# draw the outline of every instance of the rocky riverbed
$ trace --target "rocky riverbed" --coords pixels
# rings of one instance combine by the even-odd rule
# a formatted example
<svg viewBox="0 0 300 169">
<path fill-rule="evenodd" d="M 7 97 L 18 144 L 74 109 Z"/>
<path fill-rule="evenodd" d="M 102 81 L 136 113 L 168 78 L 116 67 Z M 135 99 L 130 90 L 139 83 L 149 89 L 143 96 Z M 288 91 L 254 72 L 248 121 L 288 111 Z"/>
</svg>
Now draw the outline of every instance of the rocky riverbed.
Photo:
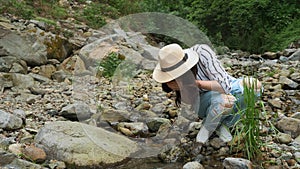
<svg viewBox="0 0 300 169">
<path fill-rule="evenodd" d="M 109 30 L 93 30 L 84 25 L 79 25 L 67 20 L 59 23 L 61 27 L 68 35 L 51 31 L 52 26 L 40 21 L 30 20 L 21 20 L 9 15 L 0 17 L 0 167 L 5 168 L 112 168 L 225 168 L 300 168 L 300 53 L 300 49 L 290 48 L 275 53 L 269 52 L 260 55 L 237 51 L 232 51 L 224 47 L 218 56 L 226 69 L 231 75 L 238 77 L 249 75 L 258 78 L 264 85 L 264 92 L 261 99 L 265 109 L 261 111 L 263 118 L 261 125 L 261 138 L 266 145 L 262 148 L 262 157 L 248 161 L 241 151 L 231 151 L 231 146 L 214 136 L 199 151 L 195 145 L 195 137 L 202 124 L 186 104 L 177 109 L 173 102 L 174 94 L 162 92 L 160 85 L 151 78 L 151 73 L 155 66 L 157 54 L 159 47 L 148 42 L 146 37 L 141 32 L 132 32 L 123 30 L 120 26 L 112 24 Z M 116 53 L 122 61 L 111 78 L 103 77 L 103 70 L 99 66 L 100 62 L 105 60 L 112 53 Z"/>
</svg>

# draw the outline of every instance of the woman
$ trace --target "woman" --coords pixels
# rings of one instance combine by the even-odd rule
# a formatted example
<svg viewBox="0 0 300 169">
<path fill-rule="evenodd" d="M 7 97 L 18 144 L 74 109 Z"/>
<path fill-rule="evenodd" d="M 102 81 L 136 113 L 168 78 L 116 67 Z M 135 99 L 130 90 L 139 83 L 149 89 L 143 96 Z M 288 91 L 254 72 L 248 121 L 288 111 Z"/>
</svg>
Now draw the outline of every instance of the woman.
<svg viewBox="0 0 300 169">
<path fill-rule="evenodd" d="M 204 123 L 197 135 L 196 141 L 200 143 L 205 143 L 213 132 L 218 128 L 218 133 L 221 139 L 226 142 L 230 141 L 233 138 L 227 128 L 233 125 L 238 120 L 239 116 L 231 114 L 232 110 L 237 112 L 237 106 L 243 107 L 243 86 L 246 85 L 251 86 L 254 82 L 258 93 L 260 92 L 261 84 L 258 80 L 251 78 L 244 79 L 242 78 L 237 79 L 229 75 L 222 66 L 213 50 L 207 45 L 200 45 L 198 44 L 188 49 L 183 50 L 178 44 L 170 44 L 160 49 L 158 57 L 159 61 L 153 73 L 153 77 L 157 82 L 162 83 L 163 90 L 167 92 L 174 91 L 176 92 L 176 105 L 179 106 L 182 101 L 191 105 L 197 113 L 200 118 L 204 119 Z"/>
</svg>

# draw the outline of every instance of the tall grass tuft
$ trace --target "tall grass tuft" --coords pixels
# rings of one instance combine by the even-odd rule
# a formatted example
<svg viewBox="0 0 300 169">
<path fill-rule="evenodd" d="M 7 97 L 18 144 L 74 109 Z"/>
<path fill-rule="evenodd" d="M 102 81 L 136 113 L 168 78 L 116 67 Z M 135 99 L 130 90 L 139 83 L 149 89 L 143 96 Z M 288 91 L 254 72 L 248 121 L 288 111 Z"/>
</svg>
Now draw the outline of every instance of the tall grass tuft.
<svg viewBox="0 0 300 169">
<path fill-rule="evenodd" d="M 237 145 L 236 149 L 244 152 L 246 157 L 250 160 L 257 156 L 261 154 L 261 146 L 263 145 L 260 136 L 260 108 L 257 106 L 261 106 L 255 103 L 257 103 L 257 93 L 256 88 L 257 84 L 256 79 L 254 83 L 249 83 L 249 87 L 248 85 L 244 85 L 244 103 L 245 108 L 239 110 L 239 112 L 238 112 L 241 116 L 240 120 L 238 121 L 234 127 L 235 131 L 232 145 L 232 149 L 235 143 L 237 144 Z M 247 84 L 246 81 L 250 82 L 250 79 L 246 79 L 243 84 Z"/>
</svg>

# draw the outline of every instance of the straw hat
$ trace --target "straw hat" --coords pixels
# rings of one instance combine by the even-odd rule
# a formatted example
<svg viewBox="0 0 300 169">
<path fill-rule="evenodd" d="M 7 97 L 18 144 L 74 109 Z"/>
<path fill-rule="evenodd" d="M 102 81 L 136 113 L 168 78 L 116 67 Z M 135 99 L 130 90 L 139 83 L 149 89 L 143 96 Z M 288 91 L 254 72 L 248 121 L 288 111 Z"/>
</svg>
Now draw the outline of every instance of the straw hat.
<svg viewBox="0 0 300 169">
<path fill-rule="evenodd" d="M 165 83 L 173 80 L 177 78 L 185 73 L 189 70 L 195 65 L 196 65 L 199 60 L 199 58 L 198 54 L 194 51 L 190 49 L 186 49 L 184 50 L 177 44 L 170 44 L 160 49 L 158 56 L 158 63 L 155 69 L 154 68 L 153 76 L 154 80 L 155 80 L 160 83 Z"/>
</svg>

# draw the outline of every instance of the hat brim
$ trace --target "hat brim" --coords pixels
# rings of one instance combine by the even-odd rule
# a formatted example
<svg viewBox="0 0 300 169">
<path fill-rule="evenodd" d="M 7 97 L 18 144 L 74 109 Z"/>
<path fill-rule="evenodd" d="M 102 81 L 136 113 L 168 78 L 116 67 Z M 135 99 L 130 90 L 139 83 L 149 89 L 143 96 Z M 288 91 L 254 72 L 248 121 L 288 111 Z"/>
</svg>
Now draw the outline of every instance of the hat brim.
<svg viewBox="0 0 300 169">
<path fill-rule="evenodd" d="M 185 73 L 189 70 L 195 65 L 196 65 L 199 60 L 199 58 L 198 54 L 194 51 L 189 49 L 185 49 L 184 51 L 188 56 L 188 58 L 182 65 L 175 69 L 171 71 L 165 72 L 161 71 L 160 63 L 159 65 L 158 63 L 154 70 L 152 75 L 153 79 L 160 83 L 165 83 L 173 80 L 179 77 Z"/>
</svg>

